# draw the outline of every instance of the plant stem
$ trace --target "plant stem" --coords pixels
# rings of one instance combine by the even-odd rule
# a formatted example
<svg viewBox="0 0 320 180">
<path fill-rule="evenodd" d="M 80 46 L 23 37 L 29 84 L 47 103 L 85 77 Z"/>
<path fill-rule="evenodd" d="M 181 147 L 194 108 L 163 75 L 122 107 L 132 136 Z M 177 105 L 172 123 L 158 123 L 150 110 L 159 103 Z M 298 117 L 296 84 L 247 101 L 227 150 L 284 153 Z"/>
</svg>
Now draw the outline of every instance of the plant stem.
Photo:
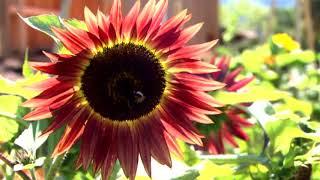
<svg viewBox="0 0 320 180">
<path fill-rule="evenodd" d="M 0 154 L 0 159 L 5 163 L 11 168 L 13 169 L 14 167 L 14 163 L 12 162 L 8 159 L 1 153 Z M 18 171 L 16 172 L 22 179 L 27 180 L 31 180 L 29 176 L 23 171 Z"/>
<path fill-rule="evenodd" d="M 36 180 L 35 171 L 35 169 L 33 167 L 31 170 L 30 168 L 30 172 L 32 179 L 32 180 Z"/>
<path fill-rule="evenodd" d="M 46 175 L 46 180 L 54 180 L 55 178 L 55 176 L 57 172 L 62 164 L 66 153 L 62 154 L 55 158 L 52 165 L 51 165 L 47 174 Z"/>
<path fill-rule="evenodd" d="M 258 124 L 262 130 L 263 131 L 264 143 L 262 148 L 261 155 L 264 155 L 266 152 L 266 150 L 269 144 L 270 140 L 270 139 L 264 127 L 257 116 L 249 111 L 248 108 L 241 105 L 236 105 L 236 107 L 244 111 L 252 117 L 256 119 L 258 123 Z"/>
<path fill-rule="evenodd" d="M 200 155 L 200 158 L 203 159 L 209 160 L 213 162 L 218 164 L 227 163 L 231 164 L 234 163 L 243 163 L 256 164 L 260 163 L 261 164 L 268 165 L 268 160 L 266 157 L 253 155 L 249 155 L 245 154 L 246 155 L 235 155 L 231 154 L 233 155 Z"/>
</svg>

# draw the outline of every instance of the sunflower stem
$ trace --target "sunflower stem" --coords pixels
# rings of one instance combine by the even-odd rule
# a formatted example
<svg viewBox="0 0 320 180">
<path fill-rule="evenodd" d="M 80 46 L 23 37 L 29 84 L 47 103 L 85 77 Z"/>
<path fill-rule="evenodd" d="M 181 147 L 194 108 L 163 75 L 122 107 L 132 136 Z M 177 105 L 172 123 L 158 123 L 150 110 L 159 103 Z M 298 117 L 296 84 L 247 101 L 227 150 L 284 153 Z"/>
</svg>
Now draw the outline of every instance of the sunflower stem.
<svg viewBox="0 0 320 180">
<path fill-rule="evenodd" d="M 220 164 L 226 164 L 224 163 L 232 164 L 236 163 L 237 164 L 241 163 L 254 164 L 263 164 L 268 166 L 268 159 L 267 157 L 252 155 L 246 155 L 248 154 L 240 155 L 236 155 L 230 154 L 232 155 L 200 155 L 200 158 L 204 160 L 209 160 L 215 163 Z"/>
<path fill-rule="evenodd" d="M 66 153 L 60 155 L 54 159 L 52 164 L 49 169 L 48 173 L 46 175 L 46 179 L 49 180 L 54 180 L 55 178 L 55 176 L 57 172 L 61 166 L 65 157 Z"/>
</svg>

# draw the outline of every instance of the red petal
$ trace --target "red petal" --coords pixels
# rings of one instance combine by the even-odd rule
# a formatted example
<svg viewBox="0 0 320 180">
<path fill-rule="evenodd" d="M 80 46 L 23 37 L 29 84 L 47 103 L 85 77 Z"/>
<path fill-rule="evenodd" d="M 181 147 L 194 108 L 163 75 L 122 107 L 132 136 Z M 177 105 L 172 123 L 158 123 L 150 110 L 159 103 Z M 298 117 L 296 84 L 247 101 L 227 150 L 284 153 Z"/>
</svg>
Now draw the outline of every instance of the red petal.
<svg viewBox="0 0 320 180">
<path fill-rule="evenodd" d="M 243 118 L 239 115 L 231 113 L 224 113 L 227 115 L 228 119 L 229 119 L 234 123 L 236 123 L 240 125 L 245 127 L 249 127 L 253 125 L 253 124 L 248 121 L 244 118 Z"/>
<path fill-rule="evenodd" d="M 174 97 L 178 98 L 198 108 L 210 111 L 215 110 L 215 107 L 221 107 L 222 105 L 222 104 L 214 100 L 214 98 L 206 93 L 202 92 L 198 92 L 185 90 L 171 90 L 172 93 Z"/>
<path fill-rule="evenodd" d="M 212 91 L 223 88 L 225 85 L 225 84 L 206 78 L 202 78 L 202 77 L 186 73 L 176 73 L 171 81 L 171 83 L 175 84 L 177 86 L 183 87 L 189 89 L 189 90 L 202 91 Z"/>
<path fill-rule="evenodd" d="M 219 71 L 219 69 L 217 69 L 217 67 L 208 63 L 200 61 L 194 61 L 192 62 L 178 63 L 169 68 L 169 70 L 168 71 L 172 73 L 185 72 L 187 72 L 193 74 L 205 74 Z"/>
<path fill-rule="evenodd" d="M 140 8 L 140 1 L 136 1 L 136 2 L 128 14 L 125 18 L 123 23 L 122 30 L 123 33 L 125 38 L 130 38 L 132 30 L 135 24 L 139 14 Z"/>
<path fill-rule="evenodd" d="M 235 78 L 240 74 L 243 68 L 241 67 L 238 68 L 231 72 L 227 74 L 227 75 L 224 80 L 225 83 L 228 84 L 233 84 L 235 82 Z"/>
<path fill-rule="evenodd" d="M 214 46 L 218 41 L 219 40 L 214 40 L 206 43 L 194 45 L 186 46 L 180 49 L 174 53 L 168 56 L 168 59 L 169 61 L 179 59 L 187 58 L 191 59 L 193 58 L 197 58 L 201 57 L 202 54 L 206 52 Z"/>
<path fill-rule="evenodd" d="M 67 126 L 63 135 L 52 154 L 53 157 L 55 157 L 64 153 L 70 149 L 73 145 L 79 138 L 82 134 L 84 129 L 85 122 L 87 119 L 90 113 L 86 112 L 85 108 L 83 108 L 79 110 L 78 113 L 73 116 L 71 121 Z"/>
<path fill-rule="evenodd" d="M 44 55 L 45 54 L 52 62 L 55 62 L 60 61 L 61 58 L 65 59 L 67 58 L 71 58 L 72 56 L 73 55 L 61 54 L 51 53 L 44 51 L 42 51 Z"/>
<path fill-rule="evenodd" d="M 202 144 L 201 138 L 203 137 L 198 133 L 196 128 L 193 127 L 193 126 L 184 115 L 171 109 L 171 107 L 167 107 L 165 108 L 161 108 L 160 112 L 161 114 L 161 122 L 162 122 L 164 126 L 166 131 L 180 139 L 188 143 L 192 144 L 196 144 L 201 146 Z"/>
<path fill-rule="evenodd" d="M 52 114 L 49 108 L 50 107 L 40 107 L 42 108 L 37 108 L 32 111 L 24 116 L 23 119 L 26 120 L 31 121 L 44 119 L 52 117 Z"/>
<path fill-rule="evenodd" d="M 237 82 L 233 85 L 230 87 L 226 89 L 229 91 L 236 91 L 242 88 L 251 82 L 254 78 L 255 77 L 249 77 L 251 78 L 246 78 L 241 80 Z"/>
<path fill-rule="evenodd" d="M 247 134 L 241 129 L 241 127 L 235 124 L 228 124 L 227 127 L 231 134 L 235 135 L 236 136 L 241 139 L 245 140 L 249 140 L 249 138 Z"/>
<path fill-rule="evenodd" d="M 76 54 L 77 54 L 87 49 L 87 46 L 86 46 L 75 36 L 70 32 L 69 31 L 54 27 L 53 26 L 52 30 L 57 37 L 62 43 L 71 53 Z"/>
<path fill-rule="evenodd" d="M 167 10 L 168 4 L 168 0 L 161 0 L 156 4 L 155 8 L 155 12 L 153 14 L 152 20 L 149 31 L 148 32 L 146 38 L 147 39 L 157 32 L 159 29 L 161 23 L 164 17 Z"/>
<path fill-rule="evenodd" d="M 180 32 L 171 31 L 169 32 L 157 37 L 154 41 L 153 39 L 153 47 L 154 45 L 156 49 L 163 49 L 161 50 L 168 48 L 170 48 L 178 39 L 180 35 Z"/>
<path fill-rule="evenodd" d="M 108 151 L 108 153 L 106 157 L 105 156 L 104 164 L 102 168 L 102 179 L 108 179 L 112 172 L 114 165 L 116 161 L 116 149 L 113 145 Z"/>
<path fill-rule="evenodd" d="M 149 144 L 149 147 L 151 147 L 151 151 L 152 157 L 156 160 L 161 164 L 164 164 L 168 166 L 168 167 L 172 167 L 171 157 L 170 156 L 169 150 L 163 135 L 164 130 L 162 125 L 158 118 L 156 118 L 154 117 L 150 119 L 148 123 L 145 124 L 145 131 L 149 131 L 144 133 L 146 134 L 144 135 L 149 135 L 151 140 L 151 144 Z"/>
<path fill-rule="evenodd" d="M 108 34 L 110 23 L 109 18 L 107 18 L 99 9 L 97 15 L 98 24 L 98 28 L 99 36 L 102 41 L 104 44 L 108 44 L 109 40 L 109 36 Z"/>
<path fill-rule="evenodd" d="M 143 9 L 140 13 L 137 19 L 136 25 L 137 31 L 137 35 L 138 39 L 141 39 L 143 34 L 142 33 L 144 29 L 149 29 L 148 25 L 150 26 L 153 13 L 154 13 L 155 5 L 155 0 L 149 0 Z"/>
<path fill-rule="evenodd" d="M 28 88 L 40 91 L 44 91 L 50 88 L 59 84 L 66 83 L 72 83 L 73 79 L 72 78 L 62 77 L 51 77 L 53 78 L 49 78 L 45 80 L 38 82 L 35 83 L 31 85 L 29 85 L 25 88 Z"/>
<path fill-rule="evenodd" d="M 50 74 L 64 76 L 78 77 L 80 72 L 85 69 L 85 65 L 83 61 L 84 60 L 76 59 L 70 59 L 70 61 L 59 62 L 53 63 L 35 62 L 30 63 L 31 66 L 36 69 L 43 72 Z"/>
<path fill-rule="evenodd" d="M 188 20 L 190 19 L 190 16 L 187 15 L 187 10 L 181 11 L 178 15 L 174 16 L 168 20 L 162 25 L 161 26 L 158 32 L 158 34 L 152 39 L 155 39 L 162 35 L 167 33 L 171 31 L 172 32 L 174 32 L 180 27 Z"/>
<path fill-rule="evenodd" d="M 85 22 L 90 33 L 94 34 L 97 37 L 99 37 L 98 25 L 97 18 L 91 11 L 88 7 L 85 7 L 84 10 Z"/>
<path fill-rule="evenodd" d="M 68 96 L 74 93 L 74 90 L 72 89 L 73 85 L 72 84 L 62 83 L 61 84 L 57 84 L 57 85 L 42 92 L 42 93 L 35 97 L 23 103 L 22 102 L 22 106 L 27 107 L 31 107 L 48 106 L 53 102 L 59 98 Z"/>
<path fill-rule="evenodd" d="M 232 146 L 237 147 L 238 147 L 238 145 L 233 136 L 225 129 L 224 133 L 224 137 Z"/>
<path fill-rule="evenodd" d="M 113 5 L 110 11 L 110 22 L 113 26 L 115 29 L 117 36 L 118 38 L 120 34 L 120 32 L 122 21 L 122 12 L 121 8 L 122 8 L 121 0 L 114 0 L 113 3 Z"/>
<path fill-rule="evenodd" d="M 180 98 L 176 98 L 172 96 L 170 96 L 168 97 L 169 101 L 170 101 L 174 102 L 180 105 L 181 106 L 185 106 L 183 107 L 190 109 L 188 110 L 193 111 L 200 114 L 209 114 L 207 115 L 211 114 L 214 115 L 219 114 L 222 112 L 219 110 L 214 108 L 210 110 L 207 110 L 200 108 L 197 107 L 192 104 L 186 103 L 186 102 L 181 100 Z"/>
<path fill-rule="evenodd" d="M 78 103 L 78 101 L 70 101 L 59 109 L 59 110 L 54 111 L 49 108 L 52 114 L 56 115 L 55 116 L 53 120 L 49 126 L 43 131 L 41 136 L 45 136 L 50 134 L 57 129 L 68 123 L 72 117 L 76 115 L 79 111 L 79 109 L 77 109 L 76 103 Z"/>
<path fill-rule="evenodd" d="M 101 124 L 99 120 L 95 119 L 96 118 L 93 114 L 88 120 L 85 126 L 84 132 L 83 132 L 81 145 L 80 149 L 81 149 L 78 162 L 80 162 L 80 159 L 84 169 L 88 169 L 89 166 L 94 159 L 94 153 L 97 148 L 97 145 L 99 141 L 99 137 L 102 133 L 102 129 L 103 125 Z"/>
<path fill-rule="evenodd" d="M 118 132 L 117 139 L 118 137 L 118 156 L 120 163 L 125 175 L 131 179 L 135 176 L 136 169 L 138 161 L 138 153 L 136 149 L 136 141 L 134 137 L 135 135 L 130 130 L 129 126 L 126 122 L 122 123 L 123 122 L 119 123 Z"/>
<path fill-rule="evenodd" d="M 89 36 L 87 31 L 80 29 L 68 24 L 69 23 L 65 23 L 64 25 L 69 32 L 75 37 L 80 44 L 82 44 L 82 47 L 85 47 L 89 49 L 93 49 L 97 46 L 96 45 L 91 39 Z"/>
<path fill-rule="evenodd" d="M 171 152 L 173 152 L 175 156 L 176 156 L 180 159 L 183 159 L 183 153 L 182 153 L 180 148 L 176 141 L 172 136 L 165 132 L 164 133 L 164 137 L 168 146 L 168 148 L 169 148 Z"/>
<path fill-rule="evenodd" d="M 173 50 L 179 48 L 183 46 L 197 34 L 203 25 L 203 23 L 199 23 L 195 25 L 194 25 L 183 30 L 181 32 L 179 37 L 176 41 L 173 46 L 170 47 L 170 50 Z"/>
<path fill-rule="evenodd" d="M 150 178 L 151 176 L 151 148 L 148 146 L 152 143 L 148 132 L 145 129 L 143 123 L 142 125 L 143 121 L 142 123 L 138 123 L 136 124 L 137 130 L 139 137 L 139 141 L 138 145 L 139 149 L 140 157 L 144 166 L 145 170 Z"/>
</svg>

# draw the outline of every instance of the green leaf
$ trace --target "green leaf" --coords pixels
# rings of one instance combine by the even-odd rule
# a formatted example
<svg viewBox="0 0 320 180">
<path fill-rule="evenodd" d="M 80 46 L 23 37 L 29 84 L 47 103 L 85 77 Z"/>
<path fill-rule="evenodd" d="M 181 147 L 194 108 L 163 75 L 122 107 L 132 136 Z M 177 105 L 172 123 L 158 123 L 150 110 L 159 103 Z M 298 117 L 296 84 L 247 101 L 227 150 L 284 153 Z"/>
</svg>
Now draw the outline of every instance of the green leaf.
<svg viewBox="0 0 320 180">
<path fill-rule="evenodd" d="M 15 119 L 5 117 L 1 116 L 0 117 L 0 125 L 1 123 L 0 130 L 0 144 L 10 141 L 13 137 L 15 137 L 19 130 L 19 125 Z"/>
<path fill-rule="evenodd" d="M 199 167 L 200 167 L 199 170 L 200 176 L 196 179 L 200 180 L 204 180 L 213 179 L 219 177 L 229 177 L 233 175 L 234 171 L 231 165 L 218 165 L 210 161 L 203 161 Z"/>
<path fill-rule="evenodd" d="M 33 71 L 30 66 L 28 62 L 28 51 L 29 53 L 28 47 L 25 52 L 24 63 L 22 69 L 22 73 L 25 78 L 26 78 L 30 77 L 34 75 L 33 72 Z"/>
<path fill-rule="evenodd" d="M 12 81 L 6 79 L 0 75 L 0 94 L 15 95 L 23 97 L 26 99 L 32 98 L 33 97 L 39 93 L 39 92 L 36 91 L 28 88 L 26 88 L 34 83 L 44 80 L 48 78 L 48 76 L 39 72 L 34 75 L 30 77 L 20 80 L 14 81 L 16 82 Z"/>
<path fill-rule="evenodd" d="M 21 16 L 22 15 L 18 14 L 23 21 L 31 27 L 44 33 L 48 35 L 53 38 L 57 43 L 58 41 L 58 40 L 55 36 L 52 30 L 52 27 L 56 27 L 61 28 L 63 27 L 62 23 L 60 21 L 59 17 L 53 14 L 47 14 L 35 16 L 27 17 L 26 18 Z"/>
<path fill-rule="evenodd" d="M 287 97 L 283 100 L 285 100 L 286 106 L 287 107 L 294 112 L 302 112 L 304 115 L 305 116 L 309 117 L 311 114 L 313 110 L 312 104 L 310 102 L 296 99 L 292 97 Z"/>
<path fill-rule="evenodd" d="M 251 72 L 257 73 L 259 74 L 263 72 L 264 71 L 261 71 L 263 67 L 265 67 L 265 60 L 271 56 L 271 52 L 268 44 L 266 44 L 261 46 L 260 46 L 253 50 L 245 50 L 241 55 L 242 64 L 244 65 L 245 69 Z"/>
<path fill-rule="evenodd" d="M 281 54 L 277 56 L 276 57 L 276 64 L 281 67 L 292 63 L 297 61 L 298 62 L 307 63 L 305 64 L 315 61 L 316 57 L 315 53 L 314 52 L 310 50 L 305 50 L 307 51 L 302 51 L 289 53 Z"/>
<path fill-rule="evenodd" d="M 12 95 L 2 95 L 4 96 L 0 96 L 0 115 L 12 118 L 16 118 L 16 112 L 18 111 L 19 107 L 19 106 L 22 102 L 22 99 L 20 97 Z"/>
<path fill-rule="evenodd" d="M 190 166 L 195 165 L 198 161 L 199 163 L 199 158 L 196 153 L 193 149 L 191 149 L 190 145 L 188 145 L 185 143 L 180 141 L 178 142 L 181 150 L 183 154 L 183 159 L 186 164 Z"/>
<path fill-rule="evenodd" d="M 80 29 L 85 30 L 87 31 L 88 29 L 86 23 L 83 21 L 82 21 L 75 19 L 71 18 L 73 19 L 66 19 L 65 22 L 75 27 Z"/>
<path fill-rule="evenodd" d="M 280 91 L 273 88 L 262 86 L 253 86 L 248 88 L 245 92 L 234 92 L 220 91 L 214 94 L 215 99 L 218 101 L 223 103 L 227 105 L 236 105 L 236 104 L 252 102 L 259 101 L 273 101 L 281 99 L 289 95 L 285 92 L 284 91 Z"/>
<path fill-rule="evenodd" d="M 199 177 L 200 173 L 196 170 L 191 169 L 193 170 L 188 170 L 184 172 L 184 174 L 178 177 L 171 178 L 171 180 L 186 180 L 195 179 L 199 179 L 196 177 Z"/>
</svg>

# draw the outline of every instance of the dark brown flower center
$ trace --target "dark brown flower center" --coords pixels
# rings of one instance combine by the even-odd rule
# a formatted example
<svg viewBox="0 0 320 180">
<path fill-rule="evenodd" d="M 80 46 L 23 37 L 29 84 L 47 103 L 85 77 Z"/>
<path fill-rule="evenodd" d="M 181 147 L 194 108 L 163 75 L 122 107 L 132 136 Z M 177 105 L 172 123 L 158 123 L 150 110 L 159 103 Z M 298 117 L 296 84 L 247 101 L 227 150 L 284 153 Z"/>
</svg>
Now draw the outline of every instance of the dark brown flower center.
<svg viewBox="0 0 320 180">
<path fill-rule="evenodd" d="M 165 72 L 160 63 L 158 58 L 149 50 L 143 46 L 130 43 L 121 43 L 110 48 L 106 48 L 92 59 L 89 66 L 85 70 L 81 80 L 81 89 L 90 105 L 96 113 L 98 113 L 104 117 L 113 120 L 121 121 L 128 120 L 135 120 L 149 113 L 159 104 L 165 88 Z"/>
</svg>

